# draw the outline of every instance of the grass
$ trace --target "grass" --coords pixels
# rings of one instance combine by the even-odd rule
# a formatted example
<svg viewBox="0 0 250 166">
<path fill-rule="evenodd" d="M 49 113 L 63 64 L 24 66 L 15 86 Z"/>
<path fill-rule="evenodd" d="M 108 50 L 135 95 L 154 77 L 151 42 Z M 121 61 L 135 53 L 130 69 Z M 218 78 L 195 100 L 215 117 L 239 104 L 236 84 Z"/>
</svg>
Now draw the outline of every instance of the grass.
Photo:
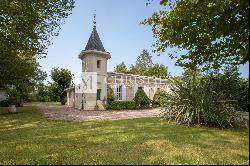
<svg viewBox="0 0 250 166">
<path fill-rule="evenodd" d="M 149 118 L 129 120 L 111 121 L 80 122 L 68 121 L 54 121 L 43 119 L 34 106 L 27 106 L 18 109 L 19 113 L 15 114 L 7 114 L 7 108 L 0 108 L 0 164 L 249 164 L 249 134 L 248 129 L 244 128 L 225 129 L 209 128 L 191 128 L 184 126 L 167 123 L 156 118 Z"/>
<path fill-rule="evenodd" d="M 23 104 L 25 105 L 23 106 L 59 106 L 62 104 L 59 102 L 28 102 Z"/>
</svg>

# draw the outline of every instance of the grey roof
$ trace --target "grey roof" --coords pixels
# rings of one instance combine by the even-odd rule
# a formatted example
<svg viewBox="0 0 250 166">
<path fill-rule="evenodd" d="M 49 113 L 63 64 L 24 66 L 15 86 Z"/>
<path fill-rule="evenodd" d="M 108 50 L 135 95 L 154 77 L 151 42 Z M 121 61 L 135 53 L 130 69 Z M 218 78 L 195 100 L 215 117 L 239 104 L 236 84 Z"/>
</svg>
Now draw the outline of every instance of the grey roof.
<svg viewBox="0 0 250 166">
<path fill-rule="evenodd" d="M 105 52 L 105 50 L 98 34 L 96 29 L 96 25 L 95 27 L 94 25 L 93 30 L 87 44 L 85 48 L 85 50 L 95 50 Z"/>
</svg>

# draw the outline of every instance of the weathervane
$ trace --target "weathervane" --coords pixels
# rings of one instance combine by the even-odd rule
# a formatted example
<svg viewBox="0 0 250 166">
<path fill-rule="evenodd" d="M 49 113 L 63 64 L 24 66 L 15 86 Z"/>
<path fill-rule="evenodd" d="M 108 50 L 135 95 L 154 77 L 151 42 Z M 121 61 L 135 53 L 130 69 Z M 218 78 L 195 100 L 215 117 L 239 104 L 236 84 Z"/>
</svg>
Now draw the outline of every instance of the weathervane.
<svg viewBox="0 0 250 166">
<path fill-rule="evenodd" d="M 94 10 L 93 25 L 95 28 L 96 26 L 96 10 Z"/>
</svg>

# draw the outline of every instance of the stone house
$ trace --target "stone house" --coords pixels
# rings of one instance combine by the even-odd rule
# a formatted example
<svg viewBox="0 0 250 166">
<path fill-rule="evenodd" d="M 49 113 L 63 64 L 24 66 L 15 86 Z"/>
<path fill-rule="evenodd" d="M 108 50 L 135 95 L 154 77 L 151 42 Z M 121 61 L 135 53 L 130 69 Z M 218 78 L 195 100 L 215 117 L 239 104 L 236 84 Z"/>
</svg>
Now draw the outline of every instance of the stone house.
<svg viewBox="0 0 250 166">
<path fill-rule="evenodd" d="M 82 62 L 82 72 L 84 78 L 87 74 L 88 78 L 82 79 L 79 84 L 78 84 L 73 87 L 66 89 L 67 95 L 67 106 L 72 107 L 79 109 L 86 110 L 94 110 L 98 109 L 101 110 L 105 109 L 102 104 L 106 102 L 107 96 L 107 92 L 108 86 L 113 89 L 116 100 L 132 100 L 134 97 L 136 92 L 139 87 L 143 88 L 148 97 L 152 100 L 156 91 L 160 89 L 168 92 L 170 91 L 169 86 L 168 80 L 152 77 L 127 74 L 111 72 L 107 72 L 107 61 L 111 58 L 111 54 L 105 50 L 96 29 L 96 22 L 94 21 L 93 29 L 90 37 L 84 50 L 80 53 L 78 57 Z M 87 84 L 90 79 L 92 84 L 87 87 L 83 88 L 83 85 L 87 85 Z M 88 87 L 92 87 L 91 91 L 87 91 L 91 88 Z M 91 80 L 94 79 L 95 81 Z"/>
</svg>

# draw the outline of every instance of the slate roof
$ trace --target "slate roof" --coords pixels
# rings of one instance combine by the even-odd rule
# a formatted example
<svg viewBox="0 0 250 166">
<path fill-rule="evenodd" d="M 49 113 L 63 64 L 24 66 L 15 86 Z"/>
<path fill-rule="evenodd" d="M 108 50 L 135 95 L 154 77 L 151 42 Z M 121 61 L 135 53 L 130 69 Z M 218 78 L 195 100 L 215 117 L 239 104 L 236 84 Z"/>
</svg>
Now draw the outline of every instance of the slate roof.
<svg viewBox="0 0 250 166">
<path fill-rule="evenodd" d="M 98 34 L 96 29 L 96 25 L 95 27 L 94 25 L 93 30 L 87 44 L 85 48 L 85 52 L 87 50 L 95 50 L 105 52 L 105 50 Z"/>
</svg>

